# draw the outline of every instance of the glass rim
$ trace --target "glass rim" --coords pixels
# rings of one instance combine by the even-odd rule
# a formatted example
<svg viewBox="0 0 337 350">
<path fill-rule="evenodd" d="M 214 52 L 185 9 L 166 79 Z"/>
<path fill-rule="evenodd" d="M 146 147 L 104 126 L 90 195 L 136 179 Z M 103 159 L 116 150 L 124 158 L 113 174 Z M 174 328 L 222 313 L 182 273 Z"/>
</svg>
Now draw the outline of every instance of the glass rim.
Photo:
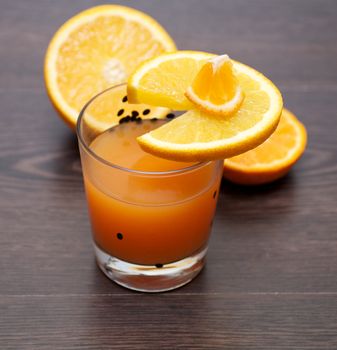
<svg viewBox="0 0 337 350">
<path fill-rule="evenodd" d="M 80 143 L 84 148 L 87 153 L 101 163 L 105 165 L 118 170 L 135 174 L 144 175 L 157 175 L 176 175 L 182 173 L 184 173 L 198 169 L 211 163 L 212 161 L 199 162 L 190 166 L 178 169 L 165 171 L 148 171 L 136 170 L 121 166 L 112 162 L 106 160 L 91 149 L 89 145 L 84 141 L 82 134 L 81 122 L 85 115 L 85 113 L 88 107 L 101 96 L 110 91 L 116 88 L 121 86 L 126 85 L 126 83 L 122 83 L 110 87 L 100 92 L 94 96 L 84 105 L 79 114 L 76 124 L 76 132 L 78 139 Z"/>
</svg>

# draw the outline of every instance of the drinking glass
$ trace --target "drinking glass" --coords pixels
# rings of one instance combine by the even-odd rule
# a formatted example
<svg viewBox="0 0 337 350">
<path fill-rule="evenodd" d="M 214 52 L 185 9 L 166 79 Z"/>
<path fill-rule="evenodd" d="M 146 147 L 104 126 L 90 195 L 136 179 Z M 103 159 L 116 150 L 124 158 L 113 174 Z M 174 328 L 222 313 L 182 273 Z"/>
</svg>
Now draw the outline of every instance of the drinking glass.
<svg viewBox="0 0 337 350">
<path fill-rule="evenodd" d="M 182 165 L 179 169 L 174 169 L 163 171 L 145 171 L 132 169 L 109 161 L 97 153 L 92 146 L 94 140 L 104 132 L 122 127 L 125 123 L 115 126 L 122 103 L 124 110 L 129 102 L 125 100 L 116 102 L 116 89 L 122 89 L 120 85 L 106 90 L 99 94 L 89 101 L 80 113 L 77 124 L 77 130 L 83 175 L 91 225 L 94 251 L 98 265 L 107 277 L 120 285 L 137 291 L 156 292 L 171 290 L 186 284 L 194 278 L 204 266 L 208 243 L 221 181 L 223 164 L 222 160 Z M 132 126 L 136 128 L 146 121 L 138 117 Z M 154 111 L 151 116 L 152 120 L 163 117 Z M 110 124 L 108 115 L 112 115 Z M 136 109 L 137 105 L 132 106 Z"/>
</svg>

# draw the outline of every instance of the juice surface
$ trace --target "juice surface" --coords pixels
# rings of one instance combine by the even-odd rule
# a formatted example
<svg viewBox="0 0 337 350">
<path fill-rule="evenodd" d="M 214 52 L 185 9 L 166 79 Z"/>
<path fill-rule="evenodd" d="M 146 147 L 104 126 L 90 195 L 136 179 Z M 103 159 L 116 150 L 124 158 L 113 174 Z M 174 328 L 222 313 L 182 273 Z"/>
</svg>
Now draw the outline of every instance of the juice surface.
<svg viewBox="0 0 337 350">
<path fill-rule="evenodd" d="M 136 138 L 141 135 L 149 131 L 162 125 L 168 121 L 165 120 L 144 120 L 140 122 L 128 122 L 112 128 L 100 135 L 91 143 L 90 148 L 102 158 L 116 165 L 130 169 L 140 171 L 147 171 L 149 172 L 178 170 L 192 165 L 196 163 L 189 163 L 173 161 L 157 157 L 143 151 L 138 144 Z"/>
<path fill-rule="evenodd" d="M 220 172 L 216 170 L 216 163 L 210 163 L 180 174 L 171 173 L 164 176 L 135 174 L 131 172 L 122 171 L 107 165 L 86 161 L 85 166 L 84 177 L 94 240 L 100 249 L 113 256 L 128 262 L 147 265 L 161 265 L 180 260 L 196 252 L 207 244 L 215 209 L 220 178 Z M 171 171 L 193 166 L 195 164 L 170 161 L 155 157 L 142 151 L 137 142 L 136 137 L 160 125 L 163 121 L 143 121 L 141 123 L 131 122 L 117 126 L 101 134 L 91 143 L 90 147 L 98 156 L 116 165 L 139 171 Z"/>
</svg>

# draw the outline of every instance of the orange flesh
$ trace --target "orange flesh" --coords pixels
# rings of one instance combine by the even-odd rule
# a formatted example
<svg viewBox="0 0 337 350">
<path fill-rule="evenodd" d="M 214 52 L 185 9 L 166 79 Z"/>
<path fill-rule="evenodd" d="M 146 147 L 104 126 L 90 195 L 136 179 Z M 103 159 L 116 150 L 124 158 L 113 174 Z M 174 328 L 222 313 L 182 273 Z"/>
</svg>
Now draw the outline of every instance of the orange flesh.
<svg viewBox="0 0 337 350">
<path fill-rule="evenodd" d="M 179 260 L 190 255 L 206 245 L 208 239 L 215 210 L 220 176 L 216 174 L 214 162 L 198 170 L 198 173 L 190 172 L 183 176 L 170 176 L 150 180 L 144 177 L 128 175 L 115 171 L 111 177 L 106 171 L 106 167 L 100 167 L 93 164 L 84 169 L 84 177 L 94 240 L 96 244 L 108 254 L 129 262 L 147 265 L 165 264 Z M 90 146 L 94 152 L 110 162 L 135 170 L 148 171 L 166 171 L 184 168 L 193 164 L 165 160 L 148 154 L 141 150 L 136 141 L 136 137 L 152 128 L 157 127 L 160 122 L 144 121 L 140 124 L 134 123 L 123 124 L 98 136 Z M 117 187 L 120 200 L 112 196 L 112 192 L 116 192 Z M 200 189 L 197 196 L 190 198 L 195 192 L 195 188 Z M 117 233 L 122 233 L 124 239 L 118 239 Z M 166 201 L 170 204 L 162 205 Z"/>
<path fill-rule="evenodd" d="M 65 100 L 76 110 L 80 110 L 85 102 L 99 92 L 113 85 L 126 81 L 127 77 L 138 64 L 151 57 L 167 51 L 163 44 L 153 40 L 151 32 L 147 30 L 137 22 L 125 19 L 118 16 L 100 16 L 84 24 L 75 31 L 70 34 L 65 42 L 61 45 L 56 64 L 58 75 L 57 82 Z M 121 70 L 110 77 L 108 74 L 114 70 Z M 131 44 L 133 49 L 129 48 Z"/>
<path fill-rule="evenodd" d="M 298 135 L 298 128 L 294 128 L 293 124 L 284 116 L 282 116 L 275 132 L 263 143 L 254 149 L 235 157 L 231 158 L 231 162 L 237 162 L 243 166 L 261 166 L 263 165 L 273 167 L 272 163 L 274 163 L 285 158 L 290 151 L 296 146 Z"/>
<path fill-rule="evenodd" d="M 301 156 L 305 149 L 307 140 L 306 128 L 301 124 L 293 114 L 284 108 L 280 120 L 280 121 L 274 133 L 263 143 L 257 147 L 249 151 L 242 154 L 225 160 L 224 165 L 224 177 L 238 184 L 250 185 L 267 183 L 275 180 L 285 175 Z"/>
<path fill-rule="evenodd" d="M 229 62 L 224 64 L 218 69 L 214 71 L 214 66 L 212 62 L 207 62 L 202 68 L 193 82 L 192 87 L 195 93 L 200 99 L 207 100 L 216 105 L 222 105 L 227 102 L 231 100 L 235 95 L 237 86 L 237 82 L 232 72 L 232 64 Z"/>
</svg>

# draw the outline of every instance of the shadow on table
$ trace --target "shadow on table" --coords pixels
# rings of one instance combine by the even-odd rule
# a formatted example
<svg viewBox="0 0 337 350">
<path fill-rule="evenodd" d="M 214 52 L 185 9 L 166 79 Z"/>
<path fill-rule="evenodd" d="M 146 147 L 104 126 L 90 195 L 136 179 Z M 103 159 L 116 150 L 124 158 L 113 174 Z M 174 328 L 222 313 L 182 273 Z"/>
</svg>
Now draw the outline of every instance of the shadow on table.
<svg viewBox="0 0 337 350">
<path fill-rule="evenodd" d="M 256 221 L 261 220 L 266 221 L 283 220 L 287 216 L 297 209 L 296 204 L 296 192 L 297 188 L 296 183 L 296 175 L 291 173 L 282 178 L 269 184 L 254 186 L 249 186 L 237 185 L 225 180 L 222 181 L 217 210 L 217 215 L 223 218 L 226 222 L 239 221 L 243 224 L 247 224 L 252 221 Z"/>
<path fill-rule="evenodd" d="M 65 180 L 73 182 L 82 182 L 82 178 L 80 157 L 77 139 L 76 134 L 70 131 L 60 135 L 59 140 L 58 152 L 57 153 L 59 156 L 55 158 L 53 164 L 53 168 L 55 175 L 59 175 L 58 179 L 61 181 Z"/>
<path fill-rule="evenodd" d="M 294 184 L 295 181 L 292 172 L 283 177 L 277 180 L 267 184 L 257 185 L 241 185 L 235 184 L 229 181 L 230 180 L 223 179 L 221 185 L 221 191 L 228 194 L 245 195 L 245 196 L 250 195 L 267 195 L 272 194 L 290 187 Z"/>
</svg>

